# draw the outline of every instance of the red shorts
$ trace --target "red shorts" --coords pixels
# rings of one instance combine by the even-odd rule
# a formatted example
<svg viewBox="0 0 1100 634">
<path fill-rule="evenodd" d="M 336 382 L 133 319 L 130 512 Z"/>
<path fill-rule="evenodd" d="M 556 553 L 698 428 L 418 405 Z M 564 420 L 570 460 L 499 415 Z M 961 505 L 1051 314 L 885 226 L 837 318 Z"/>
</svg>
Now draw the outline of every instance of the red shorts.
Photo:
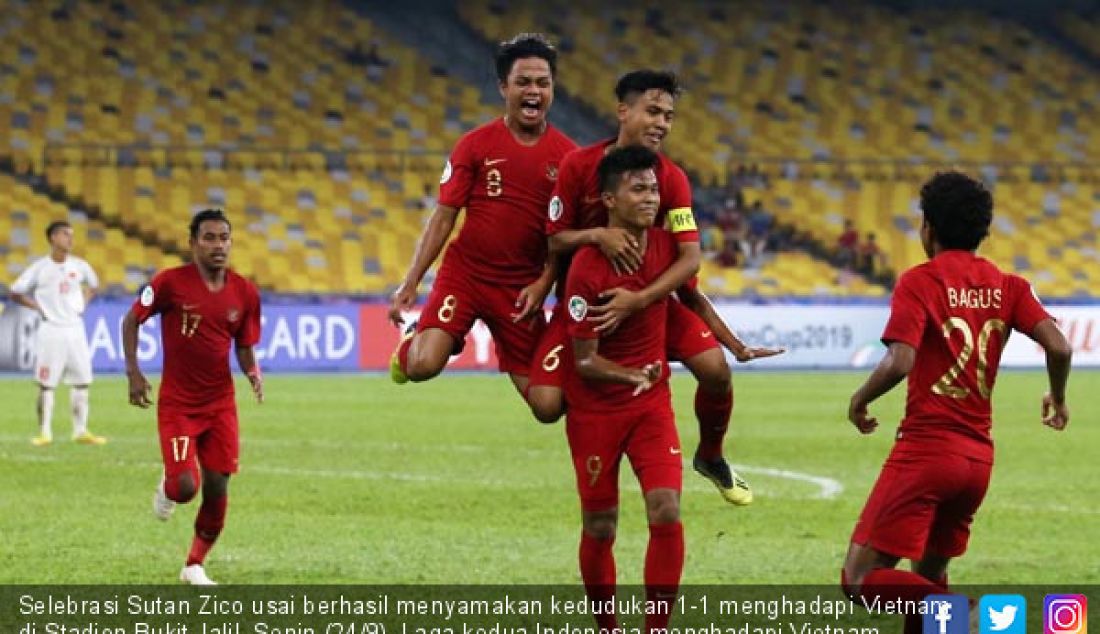
<svg viewBox="0 0 1100 634">
<path fill-rule="evenodd" d="M 947 557 L 958 557 L 966 551 L 969 535 L 969 527 L 988 487 L 992 464 L 957 455 L 941 453 L 934 455 L 897 452 L 896 448 L 888 458 L 860 516 L 852 535 L 852 542 L 871 547 L 883 553 L 919 561 L 927 553 Z"/>
<path fill-rule="evenodd" d="M 202 468 L 226 474 L 237 473 L 239 465 L 239 429 L 236 408 L 227 408 L 209 412 L 188 413 L 171 410 L 158 410 L 158 427 L 162 457 L 166 476 L 170 478 L 191 470 L 196 455 Z"/>
<path fill-rule="evenodd" d="M 685 361 L 703 352 L 720 347 L 711 330 L 698 315 L 678 301 L 671 299 L 668 304 L 666 352 L 670 360 Z"/>
<path fill-rule="evenodd" d="M 494 340 L 501 372 L 527 376 L 535 348 L 547 326 L 541 310 L 530 319 L 520 323 L 513 323 L 511 315 L 517 311 L 515 302 L 523 287 L 479 282 L 445 264 L 437 276 L 418 323 L 418 332 L 431 328 L 440 329 L 450 334 L 461 347 L 476 319 L 481 319 L 489 329 Z"/>
<path fill-rule="evenodd" d="M 682 487 L 683 457 L 671 405 L 638 411 L 627 411 L 615 414 L 578 412 L 574 409 L 568 411 L 566 429 L 583 511 L 601 511 L 617 507 L 619 498 L 618 476 L 621 459 L 624 455 L 628 457 L 644 493 L 657 488 L 667 488 L 680 491 Z"/>
<path fill-rule="evenodd" d="M 532 359 L 529 375 L 529 386 L 551 386 L 562 388 L 564 381 L 564 368 L 570 368 L 574 362 L 572 346 L 567 333 L 567 318 L 564 313 L 564 302 L 558 302 L 553 309 L 550 320 L 539 341 Z"/>
</svg>

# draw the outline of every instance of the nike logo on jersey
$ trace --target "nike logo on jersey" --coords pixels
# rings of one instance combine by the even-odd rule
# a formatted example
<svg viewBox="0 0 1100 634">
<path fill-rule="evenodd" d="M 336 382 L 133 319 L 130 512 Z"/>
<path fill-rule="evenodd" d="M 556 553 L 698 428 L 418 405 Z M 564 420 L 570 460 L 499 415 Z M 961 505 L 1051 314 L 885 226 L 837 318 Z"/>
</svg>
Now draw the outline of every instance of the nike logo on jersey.
<svg viewBox="0 0 1100 634">
<path fill-rule="evenodd" d="M 491 159 L 486 158 L 484 161 L 484 165 L 488 167 L 500 163 L 504 162 L 508 160 L 507 158 Z"/>
<path fill-rule="evenodd" d="M 700 334 L 702 338 L 707 338 L 711 337 L 713 333 L 712 332 L 708 330 L 709 331 L 704 331 Z"/>
<path fill-rule="evenodd" d="M 670 454 L 675 455 L 679 455 L 683 452 L 680 448 L 674 447 L 670 447 L 669 452 L 670 450 Z"/>
</svg>

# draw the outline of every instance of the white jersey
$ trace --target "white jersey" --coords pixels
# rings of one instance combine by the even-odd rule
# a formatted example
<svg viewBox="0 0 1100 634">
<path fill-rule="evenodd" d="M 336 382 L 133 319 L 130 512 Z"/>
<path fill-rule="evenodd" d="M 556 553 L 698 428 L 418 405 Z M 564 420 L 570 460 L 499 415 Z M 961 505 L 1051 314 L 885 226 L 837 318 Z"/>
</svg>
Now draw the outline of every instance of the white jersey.
<svg viewBox="0 0 1100 634">
<path fill-rule="evenodd" d="M 18 278 L 11 287 L 11 292 L 23 295 L 31 295 L 41 308 L 46 322 L 56 326 L 70 326 L 83 325 L 82 317 L 85 307 L 83 285 L 87 284 L 91 289 L 96 289 L 99 283 L 96 274 L 88 263 L 81 258 L 70 255 L 62 262 L 57 262 L 48 256 L 40 258 L 32 263 Z"/>
</svg>

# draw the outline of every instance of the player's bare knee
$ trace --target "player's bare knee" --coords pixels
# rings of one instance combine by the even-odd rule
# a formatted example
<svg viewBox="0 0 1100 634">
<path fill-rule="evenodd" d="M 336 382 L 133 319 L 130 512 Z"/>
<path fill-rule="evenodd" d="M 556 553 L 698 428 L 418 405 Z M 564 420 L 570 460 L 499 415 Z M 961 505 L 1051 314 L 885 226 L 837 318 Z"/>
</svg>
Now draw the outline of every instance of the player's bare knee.
<svg viewBox="0 0 1100 634">
<path fill-rule="evenodd" d="M 617 509 L 595 512 L 586 512 L 583 514 L 582 525 L 584 532 L 591 537 L 598 540 L 603 541 L 611 540 L 615 538 L 617 529 Z"/>
<path fill-rule="evenodd" d="M 410 348 L 406 372 L 411 381 L 418 382 L 429 380 L 440 374 L 446 366 L 449 356 L 446 350 L 438 347 L 424 346 Z"/>
<path fill-rule="evenodd" d="M 205 476 L 202 489 L 203 498 L 207 499 L 212 499 L 227 496 L 228 486 L 228 478 L 222 474 L 218 474 L 215 477 Z"/>
<path fill-rule="evenodd" d="M 564 413 L 564 409 L 562 400 L 560 396 L 554 397 L 549 395 L 536 393 L 536 390 L 533 389 L 528 392 L 528 403 L 533 414 L 540 423 L 547 424 L 552 424 L 558 421 Z"/>
<path fill-rule="evenodd" d="M 671 489 L 658 489 L 645 494 L 647 517 L 649 525 L 673 524 L 680 520 L 680 502 L 678 493 Z"/>
<path fill-rule="evenodd" d="M 198 486 L 194 478 L 190 472 L 180 473 L 176 478 L 175 492 L 171 491 L 166 487 L 166 492 L 169 498 L 178 503 L 186 503 L 192 500 L 198 492 Z M 175 493 L 174 497 L 171 493 Z"/>
<path fill-rule="evenodd" d="M 685 363 L 698 382 L 700 387 L 706 392 L 718 395 L 723 395 L 732 389 L 731 371 L 723 353 L 718 349 L 712 349 L 694 356 Z"/>
</svg>

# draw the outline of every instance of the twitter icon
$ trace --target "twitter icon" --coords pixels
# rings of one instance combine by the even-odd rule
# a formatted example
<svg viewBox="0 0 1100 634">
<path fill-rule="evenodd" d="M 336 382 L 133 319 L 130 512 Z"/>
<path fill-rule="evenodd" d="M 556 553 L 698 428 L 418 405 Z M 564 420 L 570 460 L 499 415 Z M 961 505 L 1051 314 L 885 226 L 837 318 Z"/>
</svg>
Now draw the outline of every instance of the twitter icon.
<svg viewBox="0 0 1100 634">
<path fill-rule="evenodd" d="M 986 595 L 981 598 L 979 603 L 980 619 L 980 634 L 1026 634 L 1026 599 L 1020 595 L 1006 594 L 1004 595 Z"/>
</svg>

